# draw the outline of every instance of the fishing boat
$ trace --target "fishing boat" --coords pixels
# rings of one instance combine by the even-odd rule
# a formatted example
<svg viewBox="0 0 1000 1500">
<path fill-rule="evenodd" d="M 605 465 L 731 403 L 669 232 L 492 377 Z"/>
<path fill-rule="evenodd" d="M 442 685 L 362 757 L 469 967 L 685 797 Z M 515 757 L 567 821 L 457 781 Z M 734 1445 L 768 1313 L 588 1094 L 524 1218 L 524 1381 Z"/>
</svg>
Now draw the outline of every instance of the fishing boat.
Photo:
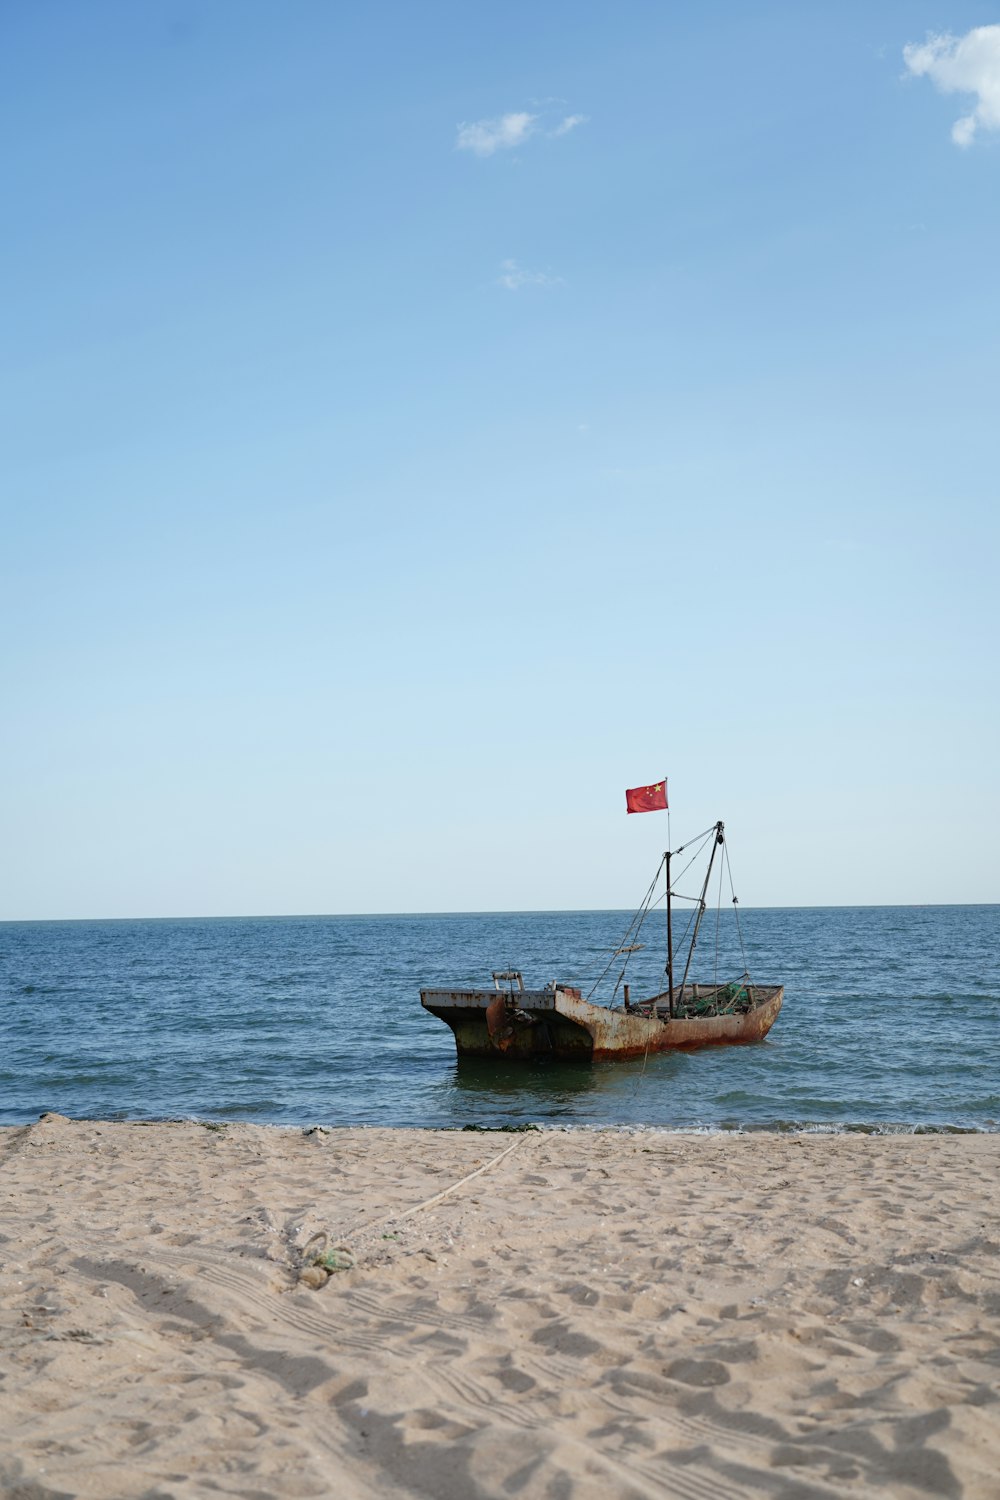
<svg viewBox="0 0 1000 1500">
<path fill-rule="evenodd" d="M 726 845 L 722 821 L 663 857 L 644 900 L 591 992 L 591 996 L 619 960 L 623 960 L 609 1003 L 597 1003 L 578 987 L 554 981 L 542 988 L 526 988 L 521 971 L 511 969 L 493 972 L 493 989 L 421 989 L 421 1005 L 452 1028 L 459 1057 L 598 1061 L 631 1059 L 665 1051 L 758 1042 L 766 1036 L 781 1009 L 784 991 L 782 985 L 754 983 L 749 976 L 740 932 L 744 968 L 740 978 L 694 982 L 689 977 L 707 903 L 709 884 L 717 854 Z M 656 896 L 660 875 L 665 870 L 666 941 L 665 990 L 635 1001 L 625 978 L 631 956 L 646 945 L 637 940 L 652 909 L 664 898 Z M 708 867 L 698 897 L 679 897 L 671 877 L 672 859 L 701 840 L 686 870 L 710 841 Z M 673 912 L 677 899 L 694 901 L 681 980 L 675 984 Z M 739 932 L 738 901 L 731 896 Z"/>
</svg>

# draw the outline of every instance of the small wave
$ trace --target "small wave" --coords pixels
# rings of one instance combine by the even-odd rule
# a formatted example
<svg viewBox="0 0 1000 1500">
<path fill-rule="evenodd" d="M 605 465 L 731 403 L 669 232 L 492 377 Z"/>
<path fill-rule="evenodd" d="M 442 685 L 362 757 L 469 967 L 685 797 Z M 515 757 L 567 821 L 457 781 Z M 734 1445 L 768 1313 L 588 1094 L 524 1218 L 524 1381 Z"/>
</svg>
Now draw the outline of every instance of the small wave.
<svg viewBox="0 0 1000 1500">
<path fill-rule="evenodd" d="M 655 1134 L 660 1135 L 705 1136 L 739 1134 L 813 1135 L 822 1136 L 864 1135 L 869 1136 L 948 1135 L 994 1134 L 1000 1132 L 1000 1121 L 988 1121 L 980 1125 L 949 1122 L 820 1122 L 777 1120 L 765 1122 L 728 1120 L 710 1124 L 691 1123 L 678 1125 L 593 1123 L 556 1125 L 540 1120 L 539 1127 L 567 1131 L 611 1131 L 631 1135 Z"/>
</svg>

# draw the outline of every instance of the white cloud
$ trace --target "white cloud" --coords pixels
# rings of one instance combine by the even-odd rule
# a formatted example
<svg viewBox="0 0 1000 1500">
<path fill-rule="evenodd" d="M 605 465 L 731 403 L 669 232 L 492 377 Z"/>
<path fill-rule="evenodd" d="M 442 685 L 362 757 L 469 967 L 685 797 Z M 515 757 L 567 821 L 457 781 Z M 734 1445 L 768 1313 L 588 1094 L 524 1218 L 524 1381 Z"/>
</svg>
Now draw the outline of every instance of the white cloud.
<svg viewBox="0 0 1000 1500">
<path fill-rule="evenodd" d="M 562 121 L 551 133 L 556 137 L 565 135 L 578 126 L 587 122 L 588 117 L 582 114 L 574 114 L 565 117 Z"/>
<path fill-rule="evenodd" d="M 515 260 L 509 259 L 502 263 L 501 274 L 497 279 L 497 284 L 509 291 L 516 291 L 527 286 L 553 286 L 562 284 L 562 278 L 550 275 L 544 272 L 529 270 L 518 265 Z"/>
<path fill-rule="evenodd" d="M 488 156 L 501 149 L 508 149 L 523 144 L 534 132 L 538 116 L 525 112 L 513 112 L 493 119 L 458 125 L 457 149 L 468 150 L 479 156 Z"/>
<path fill-rule="evenodd" d="M 542 114 L 522 111 L 508 113 L 495 118 L 460 124 L 457 128 L 456 149 L 470 151 L 480 157 L 492 156 L 497 151 L 518 147 L 533 137 L 554 138 L 565 136 L 589 119 L 583 114 L 565 115 L 558 124 L 552 125 L 549 110 Z"/>
<path fill-rule="evenodd" d="M 1000 130 L 1000 24 L 977 27 L 957 38 L 949 34 L 929 36 L 923 44 L 907 44 L 903 53 L 907 69 L 916 76 L 928 76 L 940 91 L 974 94 L 977 98 L 975 109 L 955 122 L 951 132 L 952 140 L 961 147 L 970 146 L 978 130 Z"/>
</svg>

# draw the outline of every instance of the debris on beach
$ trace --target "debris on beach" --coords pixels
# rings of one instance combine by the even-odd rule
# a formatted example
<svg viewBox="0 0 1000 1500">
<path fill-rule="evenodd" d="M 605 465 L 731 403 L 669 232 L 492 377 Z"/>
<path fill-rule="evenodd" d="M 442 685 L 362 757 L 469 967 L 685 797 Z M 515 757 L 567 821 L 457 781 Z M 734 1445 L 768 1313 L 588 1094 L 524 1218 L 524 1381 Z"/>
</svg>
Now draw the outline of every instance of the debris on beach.
<svg viewBox="0 0 1000 1500">
<path fill-rule="evenodd" d="M 342 1245 L 329 1247 L 328 1236 L 324 1230 L 312 1235 L 300 1252 L 300 1264 L 297 1277 L 297 1283 L 319 1291 L 335 1273 L 353 1269 L 355 1265 L 354 1253 L 347 1247 Z"/>
</svg>

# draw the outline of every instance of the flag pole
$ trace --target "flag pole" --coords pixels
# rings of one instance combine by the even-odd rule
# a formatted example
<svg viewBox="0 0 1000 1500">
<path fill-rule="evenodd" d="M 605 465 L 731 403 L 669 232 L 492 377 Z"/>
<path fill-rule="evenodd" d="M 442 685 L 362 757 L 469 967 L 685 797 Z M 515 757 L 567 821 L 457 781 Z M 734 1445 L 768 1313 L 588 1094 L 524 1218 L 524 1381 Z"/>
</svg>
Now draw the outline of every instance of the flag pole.
<svg viewBox="0 0 1000 1500">
<path fill-rule="evenodd" d="M 671 874 L 670 867 L 672 842 L 670 812 L 666 777 L 664 783 L 664 795 L 667 813 L 668 835 L 667 839 L 668 849 L 665 854 L 666 874 L 667 943 L 667 963 L 669 994 L 668 1009 L 671 1018 L 675 1013 L 673 987 L 674 980 L 673 967 L 672 920 L 671 903 Z"/>
<path fill-rule="evenodd" d="M 675 1015 L 673 988 L 674 982 L 673 961 L 672 926 L 671 901 L 671 854 L 669 849 L 665 852 L 666 886 L 667 940 L 667 964 L 669 995 L 668 1011 L 671 1017 Z"/>
</svg>

